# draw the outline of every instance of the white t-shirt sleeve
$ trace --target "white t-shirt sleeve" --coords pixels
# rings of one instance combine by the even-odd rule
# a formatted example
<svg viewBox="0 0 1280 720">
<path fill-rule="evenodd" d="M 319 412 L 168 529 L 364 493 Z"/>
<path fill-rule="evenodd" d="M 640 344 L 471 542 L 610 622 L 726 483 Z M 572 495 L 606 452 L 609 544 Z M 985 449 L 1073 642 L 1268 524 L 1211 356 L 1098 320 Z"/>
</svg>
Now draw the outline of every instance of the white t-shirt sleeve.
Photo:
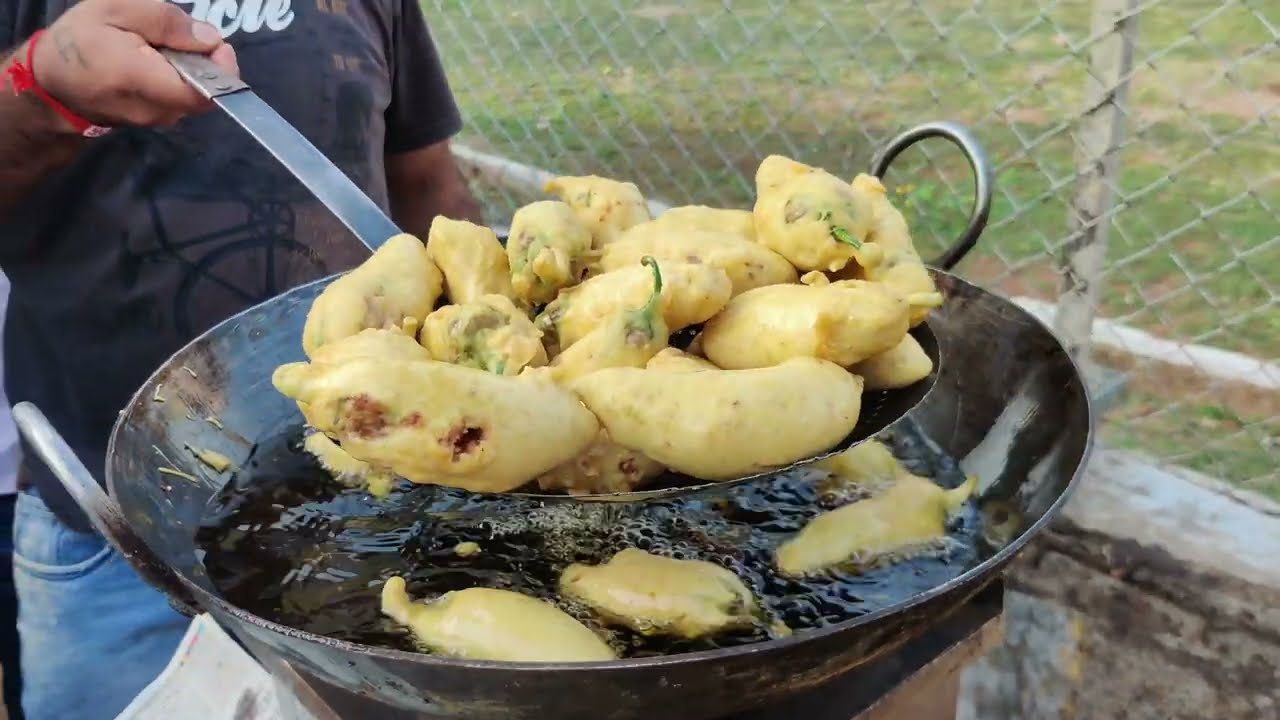
<svg viewBox="0 0 1280 720">
<path fill-rule="evenodd" d="M 17 432 L 10 410 L 10 404 L 4 393 L 4 384 L 0 381 L 0 495 L 16 493 L 16 480 L 20 449 Z M 10 287 L 7 277 L 0 273 L 0 348 L 3 347 L 4 320 L 7 310 L 7 303 Z M 4 359 L 2 350 L 0 350 L 0 379 L 4 378 Z"/>
</svg>

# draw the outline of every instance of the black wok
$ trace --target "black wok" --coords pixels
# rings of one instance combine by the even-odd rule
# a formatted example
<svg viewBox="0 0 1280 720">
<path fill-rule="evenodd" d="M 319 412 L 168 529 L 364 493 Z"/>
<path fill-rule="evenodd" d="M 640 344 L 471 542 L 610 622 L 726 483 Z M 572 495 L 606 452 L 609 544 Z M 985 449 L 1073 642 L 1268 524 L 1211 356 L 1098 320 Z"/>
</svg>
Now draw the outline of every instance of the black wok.
<svg viewBox="0 0 1280 720">
<path fill-rule="evenodd" d="M 351 643 L 290 628 L 245 611 L 220 598 L 197 558 L 194 535 L 210 500 L 227 482 L 193 458 L 189 447 L 218 451 L 240 466 L 255 448 L 300 421 L 296 406 L 274 390 L 269 377 L 278 364 L 303 359 L 298 340 L 307 308 L 332 277 L 298 288 L 223 322 L 178 352 L 138 391 L 113 430 L 106 466 L 108 492 L 104 492 L 35 407 L 24 403 L 13 410 L 18 426 L 100 531 L 149 583 L 166 593 L 175 607 L 189 614 L 204 610 L 253 650 L 286 660 L 303 673 L 370 699 L 369 717 L 385 716 L 391 708 L 449 718 L 553 718 L 557 720 L 647 718 L 657 713 L 673 720 L 700 720 L 723 716 L 821 683 L 905 642 L 983 589 L 1060 508 L 1080 474 L 1092 444 L 1093 418 L 1086 387 L 1072 358 L 1044 325 L 1014 304 L 937 269 L 933 273 L 946 302 L 928 321 L 943 357 L 932 393 L 905 420 L 979 479 L 978 506 L 1003 507 L 1022 517 L 1021 530 L 1002 548 L 945 583 L 862 616 L 782 639 L 691 653 L 590 664 L 526 664 L 466 661 Z M 975 231 L 938 261 L 948 269 L 974 244 Z M 191 475 L 192 480 L 158 472 L 166 465 Z"/>
<path fill-rule="evenodd" d="M 946 273 L 934 273 L 948 301 L 930 320 L 947 358 L 932 394 L 910 417 L 926 435 L 982 479 L 979 503 L 1007 503 L 1026 519 L 1023 532 L 993 556 L 945 584 L 868 615 L 789 638 L 719 650 L 608 663 L 539 665 L 469 662 L 346 643 L 284 627 L 236 608 L 217 596 L 196 557 L 192 536 L 208 500 L 223 484 L 190 456 L 187 445 L 216 450 L 239 463 L 257 442 L 296 422 L 297 408 L 273 390 L 268 379 L 274 366 L 301 356 L 295 341 L 306 310 L 326 280 L 302 287 L 226 321 L 181 351 L 146 384 L 123 414 L 113 434 L 107 465 L 108 498 L 32 405 L 18 405 L 14 418 L 98 528 L 144 577 L 181 608 L 205 610 L 250 645 L 267 648 L 306 673 L 394 707 L 457 718 L 643 718 L 657 711 L 674 720 L 713 718 L 811 686 L 842 673 L 918 633 L 984 587 L 1060 508 L 1081 470 L 1091 445 L 1092 419 L 1087 391 L 1070 356 L 1039 321 L 1009 302 Z M 167 464 L 196 476 L 195 483 L 156 472 Z M 206 419 L 217 417 L 222 430 Z"/>
</svg>

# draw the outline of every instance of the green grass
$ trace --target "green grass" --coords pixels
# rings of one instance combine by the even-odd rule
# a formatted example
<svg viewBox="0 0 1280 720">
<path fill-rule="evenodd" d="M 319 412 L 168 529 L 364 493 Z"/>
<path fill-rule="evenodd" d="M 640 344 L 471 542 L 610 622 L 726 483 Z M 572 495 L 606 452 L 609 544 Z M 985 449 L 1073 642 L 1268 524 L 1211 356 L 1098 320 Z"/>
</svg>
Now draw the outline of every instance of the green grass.
<svg viewBox="0 0 1280 720">
<path fill-rule="evenodd" d="M 1191 400 L 1171 406 L 1164 395 L 1139 390 L 1130 392 L 1123 406 L 1116 410 L 1111 422 L 1104 427 L 1103 436 L 1111 444 L 1138 448 L 1148 454 L 1214 477 L 1232 479 L 1262 494 L 1280 500 L 1280 477 L 1276 473 L 1276 457 L 1280 452 L 1280 419 L 1261 420 L 1240 414 L 1219 403 Z"/>
<path fill-rule="evenodd" d="M 633 180 L 650 196 L 670 202 L 749 207 L 755 166 L 765 154 L 778 151 L 847 176 L 865 169 L 878 144 L 912 124 L 935 119 L 953 119 L 972 126 L 998 168 L 996 201 L 989 230 L 959 271 L 1004 292 L 1053 298 L 1059 285 L 1053 262 L 1069 232 L 1075 165 L 1072 121 L 1084 101 L 1090 10 L 1088 0 L 1064 0 L 1042 14 L 1036 3 L 933 0 L 925 3 L 707 0 L 648 4 L 623 0 L 548 0 L 512 3 L 435 0 L 425 6 L 468 123 L 464 142 L 557 172 L 600 174 Z M 1245 6 L 1206 0 L 1169 0 L 1139 17 L 1139 64 L 1130 93 L 1130 140 L 1121 153 L 1120 194 L 1130 200 L 1112 223 L 1102 313 L 1162 335 L 1274 358 L 1280 353 L 1280 217 L 1280 146 L 1276 131 L 1280 112 L 1258 123 L 1253 108 L 1275 107 L 1280 86 L 1264 69 L 1280 61 L 1274 35 Z M 936 251 L 963 226 L 970 177 L 957 152 L 933 141 L 904 155 L 891 170 L 923 253 Z M 1173 457 L 1165 441 L 1198 416 L 1197 402 L 1186 398 L 1165 411 L 1182 419 L 1158 424 L 1121 407 L 1111 440 Z M 1275 483 L 1280 451 L 1256 444 L 1237 461 L 1215 462 L 1217 474 L 1259 486 Z M 497 188 L 480 188 L 497 221 L 528 200 Z M 1280 10 L 1254 2 L 1273 26 L 1280 24 Z M 1223 139 L 1210 151 L 1210 134 Z"/>
</svg>

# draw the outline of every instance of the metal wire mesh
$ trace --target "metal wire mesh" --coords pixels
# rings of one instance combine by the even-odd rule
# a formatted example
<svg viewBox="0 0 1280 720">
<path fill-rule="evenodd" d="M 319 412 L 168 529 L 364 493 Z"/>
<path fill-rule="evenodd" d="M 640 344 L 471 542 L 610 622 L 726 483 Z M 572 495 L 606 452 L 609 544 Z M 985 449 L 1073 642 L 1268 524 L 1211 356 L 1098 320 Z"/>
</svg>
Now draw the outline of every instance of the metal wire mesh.
<svg viewBox="0 0 1280 720">
<path fill-rule="evenodd" d="M 1103 439 L 1280 497 L 1280 227 L 1280 80 L 1266 69 L 1280 66 L 1280 4 L 1270 0 L 1072 0 L 1028 2 L 965 0 L 739 0 L 692 0 L 664 3 L 623 0 L 432 0 L 424 6 L 468 122 L 461 145 L 553 173 L 605 175 L 634 181 L 655 201 L 750 207 L 755 164 L 776 151 L 848 176 L 865 169 L 875 148 L 907 126 L 933 119 L 957 120 L 973 128 L 997 165 L 996 204 L 987 234 L 958 271 L 1051 317 L 1060 294 L 1062 260 L 1107 229 L 1106 263 L 1099 277 L 1086 278 L 1097 290 L 1093 358 L 1128 374 L 1127 392 L 1106 418 Z M 924 254 L 941 249 L 962 226 L 972 184 L 961 158 L 947 144 L 913 148 L 894 165 L 889 181 Z M 541 196 L 532 175 L 483 163 L 474 184 L 494 223 L 506 223 L 515 207 Z M 1098 112 L 1112 112 L 1102 182 L 1113 198 L 1099 219 L 1081 215 L 1082 178 L 1099 175 Z M 1128 55 L 1105 52 L 1118 38 Z"/>
</svg>

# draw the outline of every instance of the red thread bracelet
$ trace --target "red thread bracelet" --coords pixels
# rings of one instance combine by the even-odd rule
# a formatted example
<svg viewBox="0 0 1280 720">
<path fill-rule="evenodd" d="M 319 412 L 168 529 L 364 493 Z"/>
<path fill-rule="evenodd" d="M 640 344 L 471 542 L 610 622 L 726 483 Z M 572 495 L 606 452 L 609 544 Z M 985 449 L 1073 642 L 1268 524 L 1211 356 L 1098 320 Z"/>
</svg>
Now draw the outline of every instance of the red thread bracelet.
<svg viewBox="0 0 1280 720">
<path fill-rule="evenodd" d="M 10 66 L 4 72 L 15 95 L 28 91 L 43 102 L 57 114 L 68 122 L 78 134 L 89 138 L 98 137 L 109 132 L 110 128 L 99 126 L 77 115 L 46 92 L 37 82 L 34 74 L 33 55 L 37 43 L 45 32 L 43 29 L 35 31 L 28 40 L 25 65 L 21 60 L 14 58 Z"/>
</svg>

